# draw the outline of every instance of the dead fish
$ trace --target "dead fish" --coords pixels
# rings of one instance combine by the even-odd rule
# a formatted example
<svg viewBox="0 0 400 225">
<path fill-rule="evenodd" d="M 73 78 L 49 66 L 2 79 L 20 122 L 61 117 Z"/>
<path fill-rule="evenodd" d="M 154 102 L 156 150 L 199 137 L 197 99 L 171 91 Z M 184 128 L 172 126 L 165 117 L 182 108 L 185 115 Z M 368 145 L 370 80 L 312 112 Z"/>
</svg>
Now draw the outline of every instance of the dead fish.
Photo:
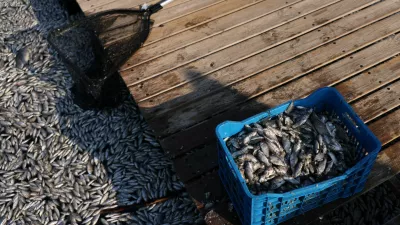
<svg viewBox="0 0 400 225">
<path fill-rule="evenodd" d="M 251 146 L 246 146 L 241 149 L 241 150 L 234 152 L 231 154 L 233 158 L 235 158 L 239 156 L 247 153 L 252 149 L 254 148 Z"/>
<path fill-rule="evenodd" d="M 285 182 L 285 181 L 282 176 L 278 176 L 278 177 L 273 178 L 271 181 L 270 189 L 273 190 L 278 188 L 282 186 Z"/>
<path fill-rule="evenodd" d="M 327 122 L 325 123 L 326 127 L 327 132 L 328 130 L 329 135 L 335 138 L 336 134 L 336 128 L 333 124 L 332 122 Z"/>
<path fill-rule="evenodd" d="M 288 168 L 287 166 L 276 166 L 278 167 L 274 167 L 274 169 L 276 173 L 276 174 L 280 175 L 284 175 L 287 174 Z"/>
<path fill-rule="evenodd" d="M 282 139 L 282 143 L 284 151 L 285 149 L 286 154 L 290 154 L 292 150 L 291 147 L 291 143 L 289 139 L 287 137 L 283 136 Z"/>
<path fill-rule="evenodd" d="M 293 147 L 293 151 L 297 153 L 298 152 L 301 150 L 302 145 L 302 141 L 299 139 L 295 144 Z"/>
<path fill-rule="evenodd" d="M 243 144 L 246 145 L 250 142 L 251 138 L 257 135 L 257 133 L 258 132 L 254 131 L 250 133 L 245 136 L 243 140 Z"/>
<path fill-rule="evenodd" d="M 294 123 L 292 127 L 295 128 L 299 127 L 305 123 L 308 119 L 313 111 L 314 110 L 310 109 L 306 111 L 308 112 L 301 115 L 298 115 L 296 118 Z"/>
<path fill-rule="evenodd" d="M 328 174 L 331 170 L 334 164 L 334 161 L 332 160 L 328 162 L 324 172 L 326 174 Z"/>
<path fill-rule="evenodd" d="M 298 161 L 298 153 L 297 153 L 294 151 L 293 151 L 290 156 L 290 165 L 293 172 L 295 169 L 295 167 Z"/>
<path fill-rule="evenodd" d="M 253 163 L 257 163 L 258 161 L 253 155 L 249 154 L 242 154 L 244 155 L 240 155 L 238 158 L 238 160 L 243 162 L 248 161 L 252 162 Z"/>
<path fill-rule="evenodd" d="M 257 159 L 261 162 L 267 166 L 271 166 L 271 163 L 268 159 L 261 151 L 257 151 L 256 156 Z"/>
<path fill-rule="evenodd" d="M 320 135 L 325 135 L 329 134 L 327 129 L 325 123 L 323 123 L 317 115 L 313 112 L 310 117 L 312 123 L 315 128 Z"/>
<path fill-rule="evenodd" d="M 249 145 L 253 145 L 259 143 L 264 140 L 264 137 L 257 136 L 253 136 L 255 137 L 252 137 L 248 143 Z"/>
<path fill-rule="evenodd" d="M 273 178 L 276 173 L 273 167 L 267 167 L 264 171 L 260 176 L 259 182 L 262 183 L 263 183 Z"/>
<path fill-rule="evenodd" d="M 245 176 L 248 180 L 251 184 L 252 182 L 254 177 L 253 174 L 254 170 L 253 172 L 253 165 L 249 162 L 245 162 L 244 166 L 244 170 Z"/>
<path fill-rule="evenodd" d="M 327 160 L 325 157 L 318 165 L 317 170 L 317 174 L 320 175 L 323 173 L 326 167 Z"/>
<path fill-rule="evenodd" d="M 300 176 L 303 166 L 304 165 L 303 162 L 299 161 L 301 162 L 298 162 L 296 166 L 294 171 L 293 172 L 293 177 L 297 177 Z"/>
<path fill-rule="evenodd" d="M 315 161 L 319 162 L 323 160 L 325 156 L 325 154 L 323 153 L 318 153 L 314 158 Z"/>
<path fill-rule="evenodd" d="M 293 111 L 294 107 L 294 101 L 291 101 L 290 103 L 284 112 L 287 114 L 289 114 Z"/>
<path fill-rule="evenodd" d="M 272 155 L 270 155 L 269 161 L 273 164 L 279 166 L 285 166 L 285 164 L 284 160 L 283 160 L 280 158 L 276 156 Z"/>
<path fill-rule="evenodd" d="M 288 182 L 296 185 L 300 184 L 300 181 L 292 177 L 288 176 L 283 176 L 283 179 Z"/>
<path fill-rule="evenodd" d="M 23 48 L 22 48 L 17 52 L 16 57 L 16 66 L 18 69 L 22 69 L 29 61 L 31 57 L 31 49 L 27 46 Z"/>
<path fill-rule="evenodd" d="M 329 157 L 330 155 L 331 161 L 335 164 L 337 164 L 337 159 L 335 155 L 333 154 L 335 153 L 329 152 L 328 153 Z"/>
<path fill-rule="evenodd" d="M 269 157 L 269 150 L 268 146 L 265 142 L 261 142 L 259 145 L 261 150 L 266 157 Z"/>
</svg>

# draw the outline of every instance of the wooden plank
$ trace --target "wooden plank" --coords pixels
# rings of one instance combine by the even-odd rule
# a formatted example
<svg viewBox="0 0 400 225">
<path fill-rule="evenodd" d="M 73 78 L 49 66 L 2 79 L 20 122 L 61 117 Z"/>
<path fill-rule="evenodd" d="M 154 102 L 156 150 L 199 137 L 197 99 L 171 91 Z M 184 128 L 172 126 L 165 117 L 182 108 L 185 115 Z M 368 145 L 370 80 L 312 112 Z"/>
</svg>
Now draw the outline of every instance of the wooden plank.
<svg viewBox="0 0 400 225">
<path fill-rule="evenodd" d="M 348 102 L 352 102 L 377 89 L 392 82 L 400 77 L 400 57 L 396 57 L 392 59 L 360 74 L 344 82 L 338 84 L 336 87 L 343 95 Z M 216 124 L 214 123 L 205 121 L 205 122 L 195 126 L 189 129 L 167 137 L 164 139 L 160 140 L 164 150 L 173 157 L 181 155 L 189 150 L 205 144 L 215 144 L 216 142 L 214 133 L 209 131 L 214 131 Z M 284 102 L 289 100 L 289 98 L 284 99 L 279 99 L 276 104 L 279 104 L 279 101 Z M 225 119 L 239 120 L 232 117 Z M 239 113 L 231 115 L 238 117 Z M 334 83 L 326 85 L 329 86 Z M 196 135 L 201 134 L 203 135 Z"/>
<path fill-rule="evenodd" d="M 117 9 L 126 9 L 139 8 L 139 6 L 145 4 L 145 3 L 152 4 L 156 3 L 159 1 L 157 0 L 96 0 L 96 2 L 93 1 L 95 0 L 78 0 L 78 2 L 83 12 L 87 15 L 94 14 L 92 13 L 97 13 L 108 10 Z M 194 1 L 192 0 L 173 0 L 175 1 L 169 4 L 164 8 L 168 8 L 184 3 L 191 4 L 186 2 L 190 1 Z"/>
<path fill-rule="evenodd" d="M 171 8 L 166 8 L 153 15 L 152 14 L 152 19 L 155 20 L 156 25 L 157 24 L 161 24 L 166 23 L 175 19 L 180 18 L 198 11 L 212 6 L 223 2 L 228 0 L 203 0 L 199 1 L 193 0 L 195 1 L 191 1 L 186 4 L 181 4 Z"/>
<path fill-rule="evenodd" d="M 153 119 L 149 121 L 150 125 L 154 128 L 157 134 L 163 136 L 179 131 L 200 122 L 214 114 L 227 110 L 237 104 L 242 103 L 273 89 L 307 74 L 313 71 L 318 75 L 315 79 L 308 81 L 303 85 L 307 86 L 314 84 L 319 86 L 334 78 L 340 80 L 353 71 L 357 72 L 373 65 L 377 62 L 392 56 L 398 54 L 400 49 L 398 45 L 400 41 L 399 35 L 393 36 L 375 44 L 373 43 L 394 33 L 399 31 L 399 24 L 395 25 L 385 23 L 387 26 L 378 26 L 379 22 L 349 35 L 336 41 L 335 44 L 326 45 L 303 55 L 297 58 L 264 71 L 256 71 L 239 80 L 235 80 L 234 84 L 227 84 L 220 84 L 222 77 L 238 76 L 252 70 L 256 65 L 249 67 L 244 66 L 228 74 L 224 73 L 218 74 L 203 81 L 202 87 L 206 87 L 210 90 L 216 90 L 215 93 L 211 93 L 201 99 L 195 99 L 202 88 L 196 87 L 196 91 L 192 93 L 159 105 L 153 106 L 144 102 L 140 104 L 141 110 L 144 111 L 145 115 L 149 112 L 155 113 Z M 190 96 L 190 103 L 175 109 L 171 106 L 169 102 L 181 101 L 181 99 L 186 99 L 186 96 Z M 252 100 L 257 109 L 270 107 L 263 102 L 269 100 L 262 96 L 258 99 Z M 296 93 L 289 90 L 280 90 L 276 98 L 287 93 Z M 269 59 L 262 57 L 258 63 L 260 64 Z M 158 113 L 152 109 L 155 107 L 159 107 Z M 343 59 L 336 63 L 327 65 L 339 59 Z M 304 86 L 298 86 L 299 91 L 305 88 Z M 328 78 L 325 77 L 324 73 L 330 74 Z M 218 102 L 218 104 L 210 104 L 210 102 Z M 167 112 L 161 111 L 160 109 L 166 110 L 170 108 Z M 362 49 L 372 44 L 374 44 L 366 49 Z M 234 66 L 242 64 L 237 62 Z M 333 70 L 337 74 L 331 74 Z M 351 57 L 343 58 L 350 55 Z M 388 22 L 386 20 L 381 23 Z"/>
<path fill-rule="evenodd" d="M 216 5 L 213 5 L 207 8 L 167 23 L 157 25 L 155 24 L 145 44 L 148 45 L 165 38 L 181 33 L 194 27 L 197 27 L 222 17 L 236 12 L 237 11 L 245 8 L 260 2 L 264 0 L 228 0 Z"/>
<path fill-rule="evenodd" d="M 400 136 L 400 109 L 397 109 L 390 113 L 390 114 L 386 115 L 381 119 L 372 122 L 369 126 L 369 127 L 379 139 L 381 141 L 382 145 L 384 145 L 396 139 Z"/>
<path fill-rule="evenodd" d="M 232 102 L 237 102 L 234 96 L 227 97 L 227 92 L 241 93 L 242 97 L 247 96 L 252 96 L 258 91 L 263 89 L 262 84 L 266 83 L 266 87 L 274 85 L 286 75 L 286 78 L 295 74 L 302 74 L 308 71 L 321 67 L 358 49 L 362 46 L 368 45 L 380 38 L 385 37 L 387 33 L 394 33 L 400 30 L 400 24 L 394 25 L 393 22 L 399 19 L 400 15 L 394 15 L 394 16 L 378 22 L 371 25 L 332 42 L 332 44 L 326 45 L 306 53 L 298 57 L 291 61 L 287 61 L 274 67 L 275 64 L 265 67 L 264 65 L 273 60 L 274 54 L 269 51 L 263 52 L 250 58 L 243 60 L 223 69 L 201 78 L 190 82 L 179 87 L 146 100 L 139 103 L 140 108 L 146 108 L 145 112 L 157 117 L 177 107 L 181 104 L 191 101 L 197 106 L 194 110 L 198 119 L 202 119 L 200 115 L 204 113 L 208 116 L 216 111 L 215 105 L 209 104 L 210 98 L 206 98 L 197 102 L 197 100 L 207 95 L 212 95 L 217 99 L 224 99 L 225 107 Z M 258 81 L 264 72 L 271 75 L 259 82 Z M 177 124 L 177 129 L 185 128 L 185 125 Z M 193 69 L 192 74 L 202 74 Z M 249 87 L 249 83 L 256 83 L 259 85 L 253 85 Z M 217 104 L 223 110 L 224 104 Z M 187 107 L 181 107 L 186 111 Z M 285 71 L 281 71 L 283 67 Z"/>
<path fill-rule="evenodd" d="M 358 101 L 353 103 L 352 106 L 356 112 L 366 123 L 378 117 L 382 114 L 388 112 L 397 107 L 400 106 L 400 80 L 388 86 L 383 88 L 372 94 L 365 97 Z M 186 153 L 185 156 L 174 159 L 174 165 L 178 175 L 183 182 L 186 182 L 212 169 L 216 168 L 218 164 L 217 157 L 217 153 L 215 141 L 200 149 L 193 149 L 193 151 Z M 400 131 L 396 130 L 387 130 L 387 135 L 394 134 L 393 138 L 382 137 L 382 141 L 386 142 L 398 137 L 395 135 L 400 135 Z M 358 83 L 351 83 L 351 80 L 350 80 L 344 83 L 348 83 L 346 87 L 355 91 L 359 91 L 365 87 L 359 86 Z M 396 76 L 400 79 L 400 68 Z M 346 101 L 350 101 L 353 99 L 346 99 Z M 375 134 L 379 136 L 383 134 Z M 341 92 L 343 90 L 337 89 Z M 367 91 L 371 90 L 364 90 Z"/>
<path fill-rule="evenodd" d="M 225 71 L 230 69 L 229 65 L 262 52 L 271 56 L 267 62 L 261 66 L 263 67 L 275 65 L 281 62 L 316 48 L 335 39 L 346 35 L 396 12 L 400 11 L 400 3 L 394 1 L 387 1 L 341 19 L 343 17 L 343 13 L 350 13 L 347 8 L 341 6 L 347 2 L 341 2 L 324 9 L 308 15 L 309 21 L 305 22 L 303 17 L 289 23 L 273 29 L 247 40 L 203 58 L 202 58 L 200 49 L 198 60 L 190 63 L 179 64 L 175 67 L 171 67 L 176 59 L 178 54 L 188 56 L 186 49 L 194 47 L 193 54 L 200 48 L 195 45 L 190 46 L 184 49 L 174 52 L 169 55 L 135 67 L 134 70 L 144 74 L 160 74 L 151 79 L 140 83 L 136 82 L 129 88 L 139 103 L 140 102 L 173 89 L 180 90 L 191 85 L 190 81 L 210 74 L 214 71 L 220 70 Z M 188 70 L 195 70 L 198 77 L 192 77 L 188 78 Z M 315 27 L 315 21 L 327 21 Z M 340 19 L 330 24 L 327 23 Z M 329 24 L 321 28 L 324 24 Z M 223 67 L 229 67 L 224 70 Z"/>
<path fill-rule="evenodd" d="M 281 8 L 288 7 L 292 7 L 291 3 L 304 1 L 302 0 L 287 0 L 288 4 L 280 0 L 270 0 L 266 1 L 263 1 L 257 4 L 250 6 L 231 14 L 225 16 L 204 24 L 196 26 L 178 35 L 175 35 L 171 37 L 150 45 L 144 46 L 131 57 L 121 69 L 121 71 L 128 70 L 133 66 L 149 59 L 184 47 L 219 34 L 239 26 L 242 26 L 256 19 L 270 14 L 280 10 Z"/>
<path fill-rule="evenodd" d="M 356 102 L 352 106 L 362 120 L 366 123 L 386 113 L 387 112 L 392 110 L 400 105 L 400 81 L 396 81 L 396 82 L 364 98 Z"/>
<path fill-rule="evenodd" d="M 312 12 L 318 11 L 320 9 L 337 2 L 337 0 L 333 1 L 321 0 L 314 0 L 314 2 L 307 1 L 296 4 L 290 9 L 286 8 L 250 22 L 244 26 L 240 26 L 196 43 L 173 52 L 160 58 L 151 61 L 151 62 L 142 64 L 133 68 L 132 72 L 138 74 L 137 76 L 141 77 L 140 81 L 133 80 L 136 84 L 141 81 L 157 76 L 166 70 L 168 71 L 174 68 L 177 68 L 190 62 L 228 47 L 244 41 L 255 36 L 258 36 L 263 33 L 276 27 L 281 26 L 299 18 L 302 18 Z M 128 86 L 132 83 L 124 78 Z M 263 43 L 262 39 L 258 45 L 266 46 Z M 210 62 L 206 65 L 210 68 Z M 310 21 L 309 26 L 314 22 Z M 342 9 L 346 12 L 350 10 Z M 154 69 L 149 69 L 150 67 L 154 67 Z M 283 12 L 285 16 L 281 16 Z M 185 31 L 182 35 L 186 35 Z M 285 13 L 285 10 L 290 11 Z M 368 2 L 369 0 L 362 0 Z"/>
</svg>

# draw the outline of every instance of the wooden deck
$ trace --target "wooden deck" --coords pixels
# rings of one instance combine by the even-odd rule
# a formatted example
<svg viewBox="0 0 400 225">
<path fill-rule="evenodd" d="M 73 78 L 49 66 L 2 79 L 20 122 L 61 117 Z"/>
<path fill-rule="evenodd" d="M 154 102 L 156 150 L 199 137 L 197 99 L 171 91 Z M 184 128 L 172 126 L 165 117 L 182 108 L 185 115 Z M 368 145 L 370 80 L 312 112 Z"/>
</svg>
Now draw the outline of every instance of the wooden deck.
<svg viewBox="0 0 400 225">
<path fill-rule="evenodd" d="M 208 191 L 215 202 L 213 215 L 207 222 L 211 224 L 239 224 L 234 212 L 230 212 L 227 205 L 228 199 L 217 175 L 218 166 L 214 130 L 216 125 L 226 120 L 240 120 L 292 99 L 304 97 L 319 87 L 330 86 L 337 88 L 382 142 L 383 147 L 365 189 L 368 190 L 397 174 L 400 170 L 400 56 L 400 0 L 181 0 L 177 0 L 152 17 L 156 22 L 145 45 L 121 68 L 120 72 L 145 117 L 156 133 L 164 149 L 174 159 L 177 172 L 194 198 L 199 202 L 206 202 L 204 193 Z M 115 8 L 134 8 L 147 0 L 78 0 L 83 11 L 87 14 Z M 290 220 L 284 224 L 306 224 L 316 219 L 321 215 L 337 207 L 349 199 L 342 199 Z"/>
</svg>

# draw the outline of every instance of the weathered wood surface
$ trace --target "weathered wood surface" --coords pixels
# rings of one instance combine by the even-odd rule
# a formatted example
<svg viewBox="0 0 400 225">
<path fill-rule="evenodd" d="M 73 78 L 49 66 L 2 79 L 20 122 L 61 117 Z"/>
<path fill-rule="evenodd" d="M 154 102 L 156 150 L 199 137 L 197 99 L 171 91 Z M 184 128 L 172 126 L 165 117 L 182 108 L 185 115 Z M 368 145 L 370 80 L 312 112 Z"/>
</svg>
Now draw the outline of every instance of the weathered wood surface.
<svg viewBox="0 0 400 225">
<path fill-rule="evenodd" d="M 208 191 L 215 202 L 214 209 L 205 220 L 210 224 L 238 224 L 239 220 L 228 208 L 228 197 L 219 180 L 214 129 L 220 123 L 226 120 L 241 120 L 292 99 L 302 98 L 320 87 L 331 86 L 336 87 L 384 145 L 366 185 L 366 191 L 400 173 L 400 56 L 400 6 L 400 0 L 284 0 L 177 0 L 152 17 L 155 22 L 147 42 L 120 70 L 122 76 L 147 120 L 159 138 L 163 148 L 174 159 L 177 172 L 195 201 L 202 203 L 206 201 L 204 193 Z M 115 8 L 134 8 L 148 1 L 140 0 L 78 0 L 83 10 L 87 14 Z M 338 207 L 350 199 L 341 199 L 286 222 L 285 224 L 307 224 L 322 215 Z"/>
</svg>

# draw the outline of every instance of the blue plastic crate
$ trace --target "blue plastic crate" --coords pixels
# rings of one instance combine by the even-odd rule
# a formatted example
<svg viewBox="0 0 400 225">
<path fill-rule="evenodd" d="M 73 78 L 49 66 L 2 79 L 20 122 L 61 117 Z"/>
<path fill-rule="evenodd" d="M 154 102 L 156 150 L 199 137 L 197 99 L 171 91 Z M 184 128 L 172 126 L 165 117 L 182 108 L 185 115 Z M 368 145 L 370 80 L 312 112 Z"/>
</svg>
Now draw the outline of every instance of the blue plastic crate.
<svg viewBox="0 0 400 225">
<path fill-rule="evenodd" d="M 253 195 L 249 190 L 244 180 L 225 143 L 224 139 L 233 135 L 241 131 L 245 124 L 250 124 L 258 121 L 264 118 L 272 117 L 281 113 L 286 109 L 290 102 L 281 105 L 240 122 L 227 121 L 217 126 L 216 133 L 218 140 L 218 153 L 219 175 L 226 190 L 243 224 L 260 225 L 272 225 L 280 223 L 300 214 L 334 200 L 351 196 L 359 192 L 364 188 L 365 182 L 381 148 L 381 143 L 356 114 L 350 106 L 335 88 L 326 87 L 316 91 L 304 99 L 296 100 L 293 104 L 313 108 L 317 111 L 325 110 L 339 117 L 341 121 L 345 124 L 349 137 L 353 139 L 357 146 L 357 163 L 342 175 L 322 182 L 288 192 L 280 194 L 271 193 L 259 195 Z"/>
</svg>

